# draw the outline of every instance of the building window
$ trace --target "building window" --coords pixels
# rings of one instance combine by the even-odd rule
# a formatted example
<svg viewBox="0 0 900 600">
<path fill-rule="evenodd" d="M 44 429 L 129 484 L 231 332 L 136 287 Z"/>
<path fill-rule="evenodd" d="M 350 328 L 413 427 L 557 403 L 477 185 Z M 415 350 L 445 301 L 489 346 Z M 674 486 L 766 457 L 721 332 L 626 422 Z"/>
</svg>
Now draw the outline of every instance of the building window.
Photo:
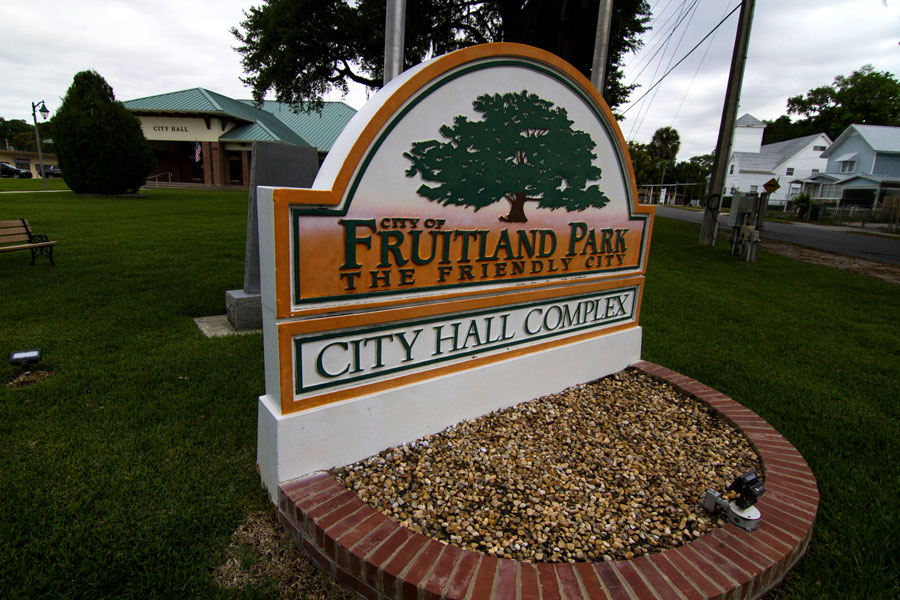
<svg viewBox="0 0 900 600">
<path fill-rule="evenodd" d="M 856 160 L 849 160 L 841 162 L 841 173 L 845 173 L 854 172 L 856 167 Z"/>
<path fill-rule="evenodd" d="M 826 150 L 826 146 L 813 146 L 813 151 L 815 151 L 822 152 Z"/>
<path fill-rule="evenodd" d="M 790 168 L 790 167 L 786 169 L 786 174 L 787 176 L 791 176 L 794 175 L 794 168 Z"/>
<path fill-rule="evenodd" d="M 750 188 L 750 193 L 758 193 L 758 186 L 756 185 L 751 185 Z"/>
<path fill-rule="evenodd" d="M 734 165 L 732 164 L 729 169 L 729 174 L 733 174 L 734 172 Z"/>
<path fill-rule="evenodd" d="M 825 199 L 836 199 L 840 197 L 840 186 L 836 184 L 822 184 L 819 197 Z"/>
<path fill-rule="evenodd" d="M 815 175 L 819 174 L 820 170 L 815 168 L 811 171 L 812 176 L 813 175 Z"/>
</svg>

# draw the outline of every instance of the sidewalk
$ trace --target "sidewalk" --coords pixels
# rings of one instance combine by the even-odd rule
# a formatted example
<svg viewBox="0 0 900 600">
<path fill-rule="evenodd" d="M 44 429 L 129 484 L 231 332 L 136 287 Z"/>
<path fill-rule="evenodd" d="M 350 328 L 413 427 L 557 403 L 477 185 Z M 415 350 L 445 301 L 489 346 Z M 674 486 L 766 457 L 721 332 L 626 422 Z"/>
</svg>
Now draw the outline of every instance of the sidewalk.
<svg viewBox="0 0 900 600">
<path fill-rule="evenodd" d="M 39 190 L 8 190 L 0 191 L 0 194 L 40 193 L 59 192 L 68 192 L 72 190 L 66 189 L 41 189 Z"/>
<path fill-rule="evenodd" d="M 836 225 L 831 225 L 821 224 L 814 222 L 796 221 L 782 224 L 789 225 L 793 225 L 810 228 L 815 228 L 827 231 L 839 231 L 851 233 L 858 233 L 862 232 L 875 233 L 889 237 L 900 238 L 900 233 L 893 233 L 888 230 L 887 224 L 881 223 L 869 223 L 864 226 Z"/>
</svg>

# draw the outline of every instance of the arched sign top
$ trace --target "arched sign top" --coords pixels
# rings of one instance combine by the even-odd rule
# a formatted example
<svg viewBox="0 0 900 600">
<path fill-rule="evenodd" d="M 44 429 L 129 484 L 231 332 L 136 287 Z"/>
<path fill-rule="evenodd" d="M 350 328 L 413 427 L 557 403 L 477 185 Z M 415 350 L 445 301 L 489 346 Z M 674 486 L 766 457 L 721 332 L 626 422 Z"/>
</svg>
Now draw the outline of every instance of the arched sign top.
<svg viewBox="0 0 900 600">
<path fill-rule="evenodd" d="M 610 109 L 596 88 L 573 66 L 551 53 L 526 45 L 510 43 L 493 43 L 465 48 L 422 63 L 406 71 L 393 80 L 364 105 L 342 132 L 322 166 L 313 188 L 323 194 L 296 193 L 285 188 L 276 195 L 292 203 L 324 207 L 341 205 L 345 198 L 343 194 L 355 183 L 354 177 L 373 150 L 377 149 L 386 134 L 428 97 L 434 94 L 441 96 L 449 114 L 455 110 L 447 104 L 458 103 L 458 111 L 471 111 L 474 98 L 455 96 L 448 98 L 444 92 L 471 85 L 469 79 L 482 79 L 483 94 L 514 93 L 527 91 L 528 84 L 545 88 L 554 84 L 572 94 L 571 101 L 582 104 L 604 130 L 615 150 L 617 162 L 625 180 L 632 211 L 650 212 L 649 208 L 637 209 L 633 173 L 624 138 Z M 532 70 L 531 77 L 522 76 Z"/>
<path fill-rule="evenodd" d="M 274 204 L 290 211 L 290 256 L 283 256 L 284 267 L 292 272 L 290 302 L 279 301 L 279 314 L 295 314 L 313 305 L 380 302 L 381 297 L 408 298 L 424 294 L 494 291 L 573 278 L 589 279 L 639 274 L 644 270 L 653 208 L 638 206 L 632 168 L 623 136 L 607 104 L 589 81 L 569 64 L 546 51 L 518 44 L 500 43 L 472 47 L 438 57 L 405 72 L 377 93 L 348 124 L 323 164 L 312 189 L 277 188 L 273 192 Z"/>
</svg>

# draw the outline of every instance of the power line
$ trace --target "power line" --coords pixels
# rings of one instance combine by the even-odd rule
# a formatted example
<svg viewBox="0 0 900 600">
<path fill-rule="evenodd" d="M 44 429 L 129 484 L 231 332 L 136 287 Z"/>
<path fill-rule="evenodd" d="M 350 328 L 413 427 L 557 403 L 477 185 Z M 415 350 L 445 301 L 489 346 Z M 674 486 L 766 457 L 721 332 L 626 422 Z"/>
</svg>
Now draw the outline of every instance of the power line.
<svg viewBox="0 0 900 600">
<path fill-rule="evenodd" d="M 709 43 L 706 47 L 693 76 L 678 107 L 673 117 L 669 127 L 673 127 L 678 116 L 694 83 L 699 72 L 703 65 L 714 40 L 715 34 L 710 39 Z M 723 17 L 725 11 L 727 7 L 723 11 Z"/>
<path fill-rule="evenodd" d="M 659 9 L 658 15 L 655 14 L 649 26 L 651 33 L 647 39 L 643 40 L 642 47 L 646 46 L 646 50 L 638 57 L 634 57 L 638 59 L 635 68 L 640 65 L 657 45 L 657 37 L 666 33 L 670 22 L 677 17 L 677 12 L 670 15 L 660 24 L 658 22 L 662 20 L 665 13 L 672 1 L 670 0 L 667 4 Z"/>
<path fill-rule="evenodd" d="M 738 4 L 685 55 L 658 80 L 649 87 L 642 96 L 629 105 L 621 114 L 623 115 L 650 93 L 655 88 L 676 68 L 685 60 L 708 38 L 733 14 L 742 6 Z"/>
<path fill-rule="evenodd" d="M 691 6 L 684 8 L 684 1 L 682 4 L 682 11 L 676 15 L 671 16 L 669 19 L 676 18 L 678 19 L 672 26 L 664 40 L 663 39 L 647 60 L 646 63 L 634 77 L 630 85 L 634 83 L 660 52 L 667 48 L 671 39 L 692 8 L 695 8 L 699 0 L 693 0 Z M 637 63 L 640 64 L 642 60 Z"/>
<path fill-rule="evenodd" d="M 690 16 L 687 24 L 683 30 L 677 45 L 669 59 L 669 62 L 667 68 L 672 64 L 675 54 L 681 46 L 688 29 L 693 21 L 693 18 L 696 13 L 697 8 L 699 4 L 699 0 L 686 9 L 686 15 L 689 11 Z M 653 105 L 656 96 L 660 88 L 657 88 L 654 92 L 648 103 L 648 110 L 646 111 L 641 119 L 641 127 L 644 120 L 649 113 L 649 108 Z"/>
<path fill-rule="evenodd" d="M 660 50 L 667 51 L 675 33 L 689 15 L 688 27 L 693 20 L 693 16 L 696 12 L 700 0 L 693 0 L 688 7 L 687 2 L 682 2 L 677 16 L 678 20 L 667 37 L 663 46 L 654 53 L 654 57 L 658 54 Z M 629 133 L 629 138 L 633 140 L 636 133 L 644 125 L 644 121 L 649 113 L 659 89 L 653 92 L 653 97 L 645 104 L 642 110 L 638 112 L 638 116 L 632 124 Z M 687 27 L 681 31 L 681 37 L 678 42 L 669 59 L 669 64 L 666 68 L 671 65 L 677 51 L 681 44 L 687 31 Z M 662 64 L 662 59 L 657 64 L 650 81 L 653 81 L 656 77 Z"/>
</svg>

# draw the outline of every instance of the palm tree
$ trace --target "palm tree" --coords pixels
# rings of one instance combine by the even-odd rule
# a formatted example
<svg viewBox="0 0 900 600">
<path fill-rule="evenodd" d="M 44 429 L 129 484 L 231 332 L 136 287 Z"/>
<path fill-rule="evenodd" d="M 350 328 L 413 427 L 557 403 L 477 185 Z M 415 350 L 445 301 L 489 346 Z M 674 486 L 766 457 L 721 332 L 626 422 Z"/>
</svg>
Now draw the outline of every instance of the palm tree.
<svg viewBox="0 0 900 600">
<path fill-rule="evenodd" d="M 648 151 L 654 158 L 664 161 L 674 161 L 680 148 L 680 136 L 674 128 L 667 126 L 656 130 L 651 141 L 648 145 Z"/>
</svg>

